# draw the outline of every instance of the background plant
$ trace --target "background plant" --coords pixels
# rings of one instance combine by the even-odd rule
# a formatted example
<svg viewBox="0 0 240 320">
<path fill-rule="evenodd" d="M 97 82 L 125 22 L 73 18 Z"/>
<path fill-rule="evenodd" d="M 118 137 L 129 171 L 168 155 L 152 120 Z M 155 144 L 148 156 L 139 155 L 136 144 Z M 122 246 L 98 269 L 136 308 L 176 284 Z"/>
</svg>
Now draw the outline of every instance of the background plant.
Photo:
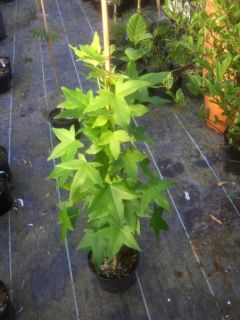
<svg viewBox="0 0 240 320">
<path fill-rule="evenodd" d="M 232 134 L 239 131 L 239 112 L 240 104 L 239 99 L 240 89 L 238 76 L 240 65 L 240 9 L 239 5 L 233 4 L 226 5 L 222 0 L 216 0 L 216 12 L 210 15 L 203 13 L 202 18 L 198 22 L 202 24 L 201 33 L 203 34 L 207 32 L 206 43 L 202 37 L 202 52 L 200 52 L 199 57 L 196 61 L 197 65 L 197 70 L 189 75 L 190 82 L 189 87 L 193 93 L 197 94 L 199 92 L 212 98 L 210 99 L 221 107 L 224 115 L 228 117 L 230 125 L 228 132 L 230 144 L 232 140 Z M 221 122 L 216 116 L 216 124 Z M 201 70 L 205 70 L 203 76 Z"/>
</svg>

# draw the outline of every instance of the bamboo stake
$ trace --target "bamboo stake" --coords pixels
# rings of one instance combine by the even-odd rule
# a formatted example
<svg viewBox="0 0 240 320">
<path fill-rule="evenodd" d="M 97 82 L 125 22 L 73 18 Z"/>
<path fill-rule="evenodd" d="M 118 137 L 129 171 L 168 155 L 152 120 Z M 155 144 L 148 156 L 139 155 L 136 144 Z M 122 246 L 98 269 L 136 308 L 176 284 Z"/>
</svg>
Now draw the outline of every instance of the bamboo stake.
<svg viewBox="0 0 240 320">
<path fill-rule="evenodd" d="M 141 13 L 141 0 L 138 0 L 137 5 L 137 12 L 140 13 Z"/>
<path fill-rule="evenodd" d="M 109 24 L 108 13 L 107 0 L 101 0 L 102 14 L 103 32 L 104 47 L 105 61 L 105 68 L 107 72 L 110 72 L 110 49 L 109 30 Z"/>
<path fill-rule="evenodd" d="M 117 21 L 117 6 L 115 3 L 113 7 L 114 8 L 113 19 L 116 24 Z"/>
<path fill-rule="evenodd" d="M 161 16 L 161 9 L 160 0 L 156 0 L 158 15 L 159 20 Z"/>
<path fill-rule="evenodd" d="M 61 88 L 59 76 L 56 62 L 54 54 L 54 52 L 51 39 L 50 38 L 49 30 L 48 25 L 46 13 L 45 6 L 45 0 L 40 0 L 42 12 L 44 24 L 44 31 L 47 36 L 46 39 L 48 49 L 52 66 L 53 66 L 54 74 L 57 87 L 59 93 L 59 97 L 61 94 Z"/>
</svg>

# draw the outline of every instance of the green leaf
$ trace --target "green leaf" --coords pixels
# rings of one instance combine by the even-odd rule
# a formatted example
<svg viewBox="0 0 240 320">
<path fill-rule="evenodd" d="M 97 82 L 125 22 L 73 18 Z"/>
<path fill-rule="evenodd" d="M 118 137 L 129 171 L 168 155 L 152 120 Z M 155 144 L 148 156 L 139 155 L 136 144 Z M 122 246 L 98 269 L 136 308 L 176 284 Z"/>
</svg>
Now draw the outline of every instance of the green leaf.
<svg viewBox="0 0 240 320">
<path fill-rule="evenodd" d="M 130 248 L 134 249 L 138 251 L 142 251 L 141 250 L 136 240 L 137 239 L 135 239 L 130 227 L 129 226 L 125 226 L 121 231 L 125 238 L 124 240 L 124 244 Z"/>
<path fill-rule="evenodd" d="M 95 33 L 93 40 L 92 45 L 80 45 L 79 48 L 71 46 L 70 47 L 74 52 L 79 59 L 80 60 L 90 67 L 91 66 L 97 67 L 101 66 L 100 67 L 104 65 L 104 56 L 101 51 L 101 49 L 99 53 L 99 47 L 98 40 L 96 35 Z"/>
<path fill-rule="evenodd" d="M 100 147 L 102 145 L 109 145 L 110 150 L 114 159 L 117 160 L 119 156 L 120 152 L 120 147 L 121 143 L 125 142 L 129 142 L 128 141 L 133 143 L 134 141 L 133 137 L 130 137 L 126 131 L 122 130 L 117 130 L 113 132 L 112 131 L 108 131 L 104 132 L 100 138 L 99 143 Z"/>
<path fill-rule="evenodd" d="M 79 161 L 78 169 L 74 177 L 71 185 L 70 194 L 70 200 L 74 200 L 77 194 L 85 193 L 85 192 L 89 193 L 93 190 L 95 189 L 94 185 L 101 185 L 102 183 L 101 177 L 98 169 L 94 168 L 97 166 L 93 163 L 88 163 L 83 161 Z M 62 164 L 58 166 L 67 169 L 67 167 Z"/>
<path fill-rule="evenodd" d="M 61 141 L 63 141 L 70 142 L 75 141 L 75 130 L 73 125 L 70 129 L 71 130 L 63 129 L 52 128 L 52 130 L 57 138 Z"/>
<path fill-rule="evenodd" d="M 128 226 L 120 227 L 122 226 L 111 226 L 101 230 L 100 232 L 102 236 L 108 238 L 108 255 L 109 259 L 111 259 L 118 254 L 118 253 L 123 245 L 125 245 L 130 248 L 134 249 L 138 251 L 142 251 L 141 250 L 134 236 L 130 227 Z"/>
<path fill-rule="evenodd" d="M 125 99 L 116 95 L 112 102 L 111 106 L 112 108 L 113 116 L 115 123 L 116 124 L 123 128 L 127 128 L 129 124 L 131 119 L 130 112 L 130 108 Z"/>
<path fill-rule="evenodd" d="M 162 218 L 163 214 L 163 208 L 159 207 L 155 207 L 150 221 L 150 225 L 153 229 L 158 240 L 159 240 L 161 230 L 168 231 L 169 231 L 169 227 L 166 221 Z"/>
<path fill-rule="evenodd" d="M 111 92 L 107 90 L 102 90 L 104 89 L 98 91 L 98 93 L 99 95 L 94 99 L 92 101 L 86 108 L 84 111 L 84 113 L 95 112 L 105 108 L 110 105 L 112 104 L 112 100 L 114 99 L 114 94 Z"/>
<path fill-rule="evenodd" d="M 64 169 L 55 167 L 52 171 L 48 178 L 51 179 L 58 179 L 58 178 L 63 176 L 66 175 L 68 177 L 70 175 L 69 171 Z"/>
<path fill-rule="evenodd" d="M 134 80 L 138 79 L 138 72 L 137 67 L 135 62 L 130 60 L 127 65 L 127 71 L 130 78 Z"/>
<path fill-rule="evenodd" d="M 157 204 L 160 207 L 169 212 L 171 211 L 168 200 L 164 194 L 164 193 L 168 188 L 172 187 L 173 183 L 167 180 L 163 180 L 151 179 L 148 185 L 144 188 L 142 197 L 141 208 L 139 215 L 145 215 L 147 210 L 149 206 L 152 202 Z"/>
<path fill-rule="evenodd" d="M 79 214 L 79 209 L 77 208 L 71 207 L 68 202 L 62 202 L 58 204 L 60 210 L 59 215 L 59 219 L 58 221 L 61 226 L 61 239 L 63 240 L 66 238 L 68 231 L 73 231 L 75 225 Z"/>
<path fill-rule="evenodd" d="M 109 120 L 111 123 L 112 119 L 112 116 L 108 114 L 103 114 L 99 116 L 98 116 L 95 121 L 92 127 L 94 128 L 96 127 L 100 127 L 104 126 Z"/>
<path fill-rule="evenodd" d="M 103 261 L 107 246 L 107 239 L 106 239 L 101 235 L 97 232 L 92 231 L 87 229 L 84 236 L 77 247 L 77 250 L 84 250 L 91 251 L 92 253 L 92 259 L 94 263 L 97 268 L 98 269 L 103 262 Z"/>
<path fill-rule="evenodd" d="M 82 113 L 86 106 L 89 102 L 89 96 L 81 91 L 79 88 L 75 89 L 70 89 L 63 87 L 62 86 L 62 90 L 65 97 L 66 101 L 62 103 L 58 106 L 58 108 L 62 108 L 70 110 L 75 109 L 77 109 Z"/>
<path fill-rule="evenodd" d="M 96 52 L 101 53 L 101 46 L 99 37 L 97 32 L 95 32 L 94 35 L 93 40 L 91 45 L 95 50 Z"/>
<path fill-rule="evenodd" d="M 140 77 L 140 80 L 148 82 L 151 86 L 156 86 L 156 85 L 168 83 L 168 81 L 172 80 L 172 76 L 171 72 L 158 72 L 154 73 L 147 73 L 144 75 Z"/>
<path fill-rule="evenodd" d="M 67 110 L 63 110 L 59 115 L 55 117 L 55 119 L 59 119 L 63 118 L 68 119 L 78 119 L 80 122 L 83 118 L 83 114 L 82 111 L 77 108 L 75 109 Z"/>
<path fill-rule="evenodd" d="M 68 140 L 60 143 L 53 149 L 51 154 L 48 158 L 48 160 L 52 160 L 53 159 L 62 157 L 68 153 L 76 154 L 79 148 L 83 147 L 83 145 L 78 141 L 77 140 L 73 141 Z"/>
<path fill-rule="evenodd" d="M 123 157 L 124 165 L 125 170 L 128 176 L 135 182 L 137 182 L 138 174 L 138 162 L 139 162 L 143 161 L 146 157 L 144 154 L 136 150 L 128 150 Z"/>
<path fill-rule="evenodd" d="M 143 39 L 145 35 L 147 30 L 147 26 L 145 21 L 142 15 L 138 13 L 137 13 L 133 15 L 132 15 L 129 20 L 127 24 L 127 33 L 128 37 L 133 44 L 136 45 L 139 41 L 139 40 Z"/>
<path fill-rule="evenodd" d="M 127 202 L 125 209 L 125 214 L 126 222 L 129 226 L 131 229 L 133 234 L 140 234 L 140 221 L 136 213 L 136 212 L 140 210 L 140 201 L 138 200 L 134 200 L 136 201 Z"/>
<path fill-rule="evenodd" d="M 137 104 L 133 105 L 130 105 L 129 107 L 131 116 L 134 117 L 140 117 L 147 113 L 149 111 L 148 108 L 141 104 Z"/>
<path fill-rule="evenodd" d="M 111 184 L 113 185 L 106 184 L 104 188 L 100 190 L 94 198 L 94 200 L 89 209 L 89 213 L 91 213 L 91 218 L 97 217 L 100 215 L 106 215 L 108 212 L 118 224 L 123 224 L 125 220 L 124 215 L 124 209 L 123 200 L 130 201 L 137 199 L 140 195 L 135 194 L 120 184 Z"/>
<path fill-rule="evenodd" d="M 137 80 L 128 80 L 124 82 L 123 79 L 124 78 L 119 78 L 116 84 L 116 95 L 123 98 L 141 89 L 149 87 L 149 83 L 145 81 Z"/>
<path fill-rule="evenodd" d="M 125 51 L 126 56 L 127 56 L 130 61 L 130 62 L 134 62 L 140 59 L 144 56 L 145 52 L 142 51 L 142 50 L 131 48 L 126 48 Z"/>
</svg>

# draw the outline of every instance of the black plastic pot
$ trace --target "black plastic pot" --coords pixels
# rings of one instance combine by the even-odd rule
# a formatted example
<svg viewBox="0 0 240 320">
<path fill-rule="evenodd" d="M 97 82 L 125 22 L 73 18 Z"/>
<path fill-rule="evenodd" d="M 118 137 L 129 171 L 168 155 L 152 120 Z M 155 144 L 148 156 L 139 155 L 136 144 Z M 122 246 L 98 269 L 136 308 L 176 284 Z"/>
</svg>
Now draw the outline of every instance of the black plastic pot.
<svg viewBox="0 0 240 320">
<path fill-rule="evenodd" d="M 7 174 L 9 182 L 11 179 L 11 172 L 8 162 L 8 154 L 6 148 L 5 148 L 2 146 L 0 146 L 0 172 L 3 171 Z"/>
<path fill-rule="evenodd" d="M 0 172 L 0 215 L 2 215 L 10 210 L 13 204 L 13 202 L 11 194 L 10 187 L 7 174 L 4 172 Z"/>
<path fill-rule="evenodd" d="M 229 142 L 227 136 L 227 131 L 224 135 L 225 149 L 225 162 L 224 167 L 225 171 L 231 173 L 235 174 L 240 175 L 240 145 L 234 144 L 229 144 Z M 240 137 L 236 140 L 239 140 L 240 142 Z"/>
<path fill-rule="evenodd" d="M 69 130 L 73 124 L 75 128 L 75 132 L 80 129 L 80 124 L 78 120 L 76 119 L 67 119 L 63 118 L 59 119 L 53 119 L 61 113 L 61 109 L 57 108 L 54 108 L 49 114 L 49 122 L 51 123 L 52 127 L 57 128 L 64 128 Z"/>
<path fill-rule="evenodd" d="M 96 273 L 95 268 L 94 270 L 93 264 L 91 258 L 91 253 L 88 254 L 88 260 L 89 266 L 92 271 L 95 275 L 101 288 L 105 291 L 112 293 L 119 293 L 123 292 L 127 290 L 132 286 L 133 286 L 136 281 L 136 269 L 138 265 L 139 259 L 139 252 L 135 251 L 136 255 L 137 253 L 137 258 L 136 263 L 133 270 L 132 271 L 129 275 L 121 278 L 107 278 L 103 277 Z"/>
<path fill-rule="evenodd" d="M 8 60 L 5 60 L 5 58 L 0 58 L 0 94 L 6 93 L 6 92 L 10 90 L 11 86 L 11 70 L 9 58 Z M 6 63 L 3 62 L 5 61 Z"/>
<path fill-rule="evenodd" d="M 9 298 L 8 292 L 5 284 L 0 280 L 0 320 L 15 320 L 15 311 L 13 306 Z"/>
<path fill-rule="evenodd" d="M 0 7 L 0 41 L 4 40 L 7 36 L 7 34 L 5 28 L 2 14 L 1 9 Z"/>
<path fill-rule="evenodd" d="M 7 289 L 4 283 L 0 280 L 0 319 L 2 319 L 7 309 L 9 301 L 9 298 Z"/>
</svg>

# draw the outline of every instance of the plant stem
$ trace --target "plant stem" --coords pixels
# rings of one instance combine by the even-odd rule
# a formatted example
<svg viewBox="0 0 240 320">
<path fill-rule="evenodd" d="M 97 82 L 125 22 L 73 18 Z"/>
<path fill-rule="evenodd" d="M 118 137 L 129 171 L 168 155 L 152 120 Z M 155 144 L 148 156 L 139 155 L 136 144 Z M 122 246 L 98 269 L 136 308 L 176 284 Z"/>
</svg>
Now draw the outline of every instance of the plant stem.
<svg viewBox="0 0 240 320">
<path fill-rule="evenodd" d="M 160 0 L 156 0 L 158 15 L 159 20 L 161 16 L 161 11 Z"/>
<path fill-rule="evenodd" d="M 114 270 L 117 268 L 118 260 L 117 261 L 117 256 L 114 256 L 112 262 L 111 266 L 112 266 Z"/>
<path fill-rule="evenodd" d="M 113 7 L 114 8 L 113 19 L 116 24 L 117 22 L 117 6 L 115 3 Z"/>
</svg>

